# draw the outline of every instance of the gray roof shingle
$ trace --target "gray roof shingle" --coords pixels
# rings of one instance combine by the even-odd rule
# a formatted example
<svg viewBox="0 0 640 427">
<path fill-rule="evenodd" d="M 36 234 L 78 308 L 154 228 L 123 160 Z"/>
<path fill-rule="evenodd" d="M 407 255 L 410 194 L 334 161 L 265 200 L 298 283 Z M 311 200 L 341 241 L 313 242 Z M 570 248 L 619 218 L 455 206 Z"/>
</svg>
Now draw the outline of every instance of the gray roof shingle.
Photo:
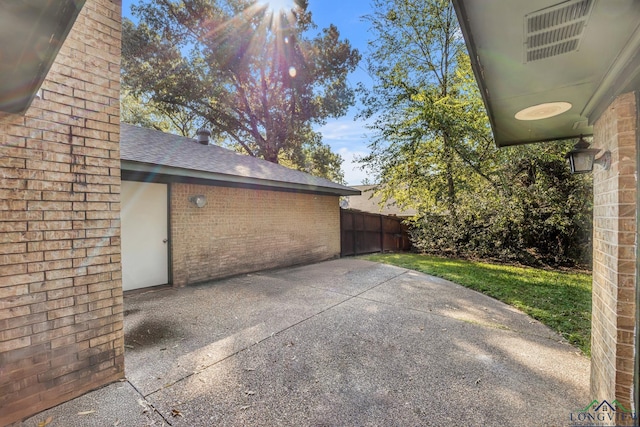
<svg viewBox="0 0 640 427">
<path fill-rule="evenodd" d="M 353 186 L 353 188 L 361 191 L 361 195 L 348 196 L 348 205 L 349 209 L 378 214 L 402 217 L 411 217 L 416 215 L 417 211 L 412 208 L 402 209 L 397 205 L 394 199 L 387 200 L 383 205 L 381 196 L 374 194 L 375 185 L 360 185 L 356 186 Z"/>
<path fill-rule="evenodd" d="M 172 175 L 193 176 L 193 171 L 198 172 L 198 176 L 217 181 L 235 182 L 241 177 L 242 182 L 270 186 L 324 192 L 340 195 L 359 194 L 359 191 L 336 183 L 257 158 L 242 154 L 214 145 L 203 145 L 193 139 L 122 123 L 120 130 L 120 142 L 122 170 L 136 170 L 133 164 L 142 164 L 168 167 Z"/>
</svg>

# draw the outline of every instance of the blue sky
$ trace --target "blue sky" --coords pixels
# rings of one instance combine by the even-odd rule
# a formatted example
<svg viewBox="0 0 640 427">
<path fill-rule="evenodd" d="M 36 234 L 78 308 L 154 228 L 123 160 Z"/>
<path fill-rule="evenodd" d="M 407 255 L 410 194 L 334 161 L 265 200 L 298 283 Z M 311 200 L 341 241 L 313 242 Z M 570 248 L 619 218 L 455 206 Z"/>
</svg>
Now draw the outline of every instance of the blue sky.
<svg viewBox="0 0 640 427">
<path fill-rule="evenodd" d="M 364 57 L 367 48 L 368 30 L 368 23 L 364 22 L 361 17 L 371 12 L 369 0 L 309 0 L 309 9 L 312 14 L 314 22 L 318 25 L 318 31 L 332 23 L 339 29 L 342 38 L 348 39 L 354 47 L 358 49 Z M 351 108 L 347 116 L 330 121 L 318 130 L 323 134 L 323 140 L 331 146 L 334 152 L 338 153 L 344 158 L 343 169 L 347 183 L 351 185 L 359 185 L 367 176 L 354 161 L 354 157 L 366 154 L 368 150 L 367 145 L 366 130 L 363 123 L 354 121 L 354 117 L 357 112 L 357 108 Z M 372 80 L 364 70 L 364 61 L 361 61 L 360 68 L 349 76 L 349 82 L 354 89 L 360 81 L 369 86 Z M 139 0 L 123 0 L 123 16 L 133 19 L 131 12 L 131 4 L 137 4 Z"/>
</svg>

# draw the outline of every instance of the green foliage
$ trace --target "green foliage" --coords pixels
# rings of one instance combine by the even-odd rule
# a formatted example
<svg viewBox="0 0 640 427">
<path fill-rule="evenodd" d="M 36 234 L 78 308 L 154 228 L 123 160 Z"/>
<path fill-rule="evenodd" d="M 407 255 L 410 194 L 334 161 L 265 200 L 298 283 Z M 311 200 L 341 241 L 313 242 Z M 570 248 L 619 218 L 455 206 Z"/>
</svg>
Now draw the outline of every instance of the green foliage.
<svg viewBox="0 0 640 427">
<path fill-rule="evenodd" d="M 183 109 L 169 108 L 165 105 L 156 103 L 143 95 L 136 96 L 129 91 L 125 89 L 121 91 L 120 102 L 121 120 L 126 123 L 157 130 L 168 133 L 178 134 L 187 137 L 194 137 L 198 129 L 204 125 L 203 120 L 188 110 Z"/>
<path fill-rule="evenodd" d="M 283 150 L 280 155 L 280 163 L 288 167 L 294 168 L 308 173 L 312 175 L 325 178 L 337 183 L 346 184 L 341 166 L 343 160 L 341 156 L 331 151 L 331 147 L 326 144 L 322 143 L 321 135 L 315 132 L 310 132 L 308 136 L 299 150 Z"/>
<path fill-rule="evenodd" d="M 591 305 L 591 276 L 587 274 L 493 264 L 413 254 L 377 254 L 365 257 L 370 260 L 390 264 L 440 277 L 483 293 L 513 306 L 548 326 L 560 334 L 572 344 L 580 348 L 585 355 L 590 355 Z"/>
<path fill-rule="evenodd" d="M 572 176 L 562 156 L 570 149 L 572 143 L 555 143 L 550 145 L 513 147 L 502 151 L 506 159 L 498 173 L 505 181 L 498 192 L 492 186 L 476 187 L 475 192 L 461 194 L 458 200 L 458 224 L 453 224 L 448 215 L 425 211 L 412 221 L 412 234 L 414 246 L 421 252 L 439 254 L 446 253 L 459 256 L 520 262 L 529 265 L 589 265 L 591 253 L 592 190 L 590 180 L 584 175 Z"/>
<path fill-rule="evenodd" d="M 447 1 L 375 0 L 375 14 L 367 17 L 371 23 L 375 38 L 369 43 L 372 52 L 368 60 L 368 68 L 376 82 L 372 91 L 360 88 L 365 107 L 360 116 L 374 119 L 375 136 L 371 144 L 371 154 L 361 160 L 375 176 L 377 182 L 387 184 L 381 187 L 384 196 L 393 196 L 399 204 L 448 215 L 457 223 L 457 204 L 459 193 L 475 185 L 480 180 L 485 180 L 494 185 L 493 169 L 495 155 L 489 135 L 490 131 L 456 20 L 452 5 Z"/>
<path fill-rule="evenodd" d="M 342 116 L 354 102 L 354 92 L 347 86 L 346 77 L 357 65 L 361 55 L 346 40 L 342 40 L 336 26 L 330 26 L 311 39 L 305 35 L 315 27 L 305 1 L 297 1 L 297 7 L 289 12 L 272 12 L 264 3 L 246 0 L 159 0 L 141 3 L 132 9 L 140 19 L 140 24 L 136 25 L 127 20 L 123 23 L 122 70 L 123 85 L 135 99 L 148 102 L 163 115 L 195 118 L 208 124 L 217 139 L 226 141 L 247 154 L 277 163 L 283 159 L 297 168 L 333 178 L 341 176 L 341 158 L 331 150 L 311 128 L 329 118 Z"/>
<path fill-rule="evenodd" d="M 368 67 L 376 82 L 372 90 L 359 89 L 366 107 L 360 115 L 374 119 L 371 154 L 360 160 L 373 174 L 383 201 L 392 198 L 402 207 L 411 207 L 420 212 L 413 222 L 413 239 L 415 247 L 424 252 L 517 261 L 533 265 L 544 263 L 555 265 L 589 263 L 591 194 L 588 178 L 570 175 L 562 157 L 569 148 L 568 143 L 549 143 L 545 145 L 497 149 L 491 137 L 490 128 L 451 3 L 446 0 L 375 0 L 375 14 L 368 16 L 374 33 Z"/>
</svg>

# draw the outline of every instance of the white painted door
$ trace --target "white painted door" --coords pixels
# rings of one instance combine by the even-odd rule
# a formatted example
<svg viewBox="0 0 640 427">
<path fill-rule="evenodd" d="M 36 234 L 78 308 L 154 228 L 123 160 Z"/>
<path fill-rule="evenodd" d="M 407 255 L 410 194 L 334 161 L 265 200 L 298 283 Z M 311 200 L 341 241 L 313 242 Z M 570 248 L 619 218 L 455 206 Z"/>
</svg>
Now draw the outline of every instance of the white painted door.
<svg viewBox="0 0 640 427">
<path fill-rule="evenodd" d="M 159 285 L 168 284 L 168 230 L 167 213 L 168 195 L 167 184 L 122 181 L 121 192 L 121 228 L 123 289 L 128 290 Z"/>
</svg>

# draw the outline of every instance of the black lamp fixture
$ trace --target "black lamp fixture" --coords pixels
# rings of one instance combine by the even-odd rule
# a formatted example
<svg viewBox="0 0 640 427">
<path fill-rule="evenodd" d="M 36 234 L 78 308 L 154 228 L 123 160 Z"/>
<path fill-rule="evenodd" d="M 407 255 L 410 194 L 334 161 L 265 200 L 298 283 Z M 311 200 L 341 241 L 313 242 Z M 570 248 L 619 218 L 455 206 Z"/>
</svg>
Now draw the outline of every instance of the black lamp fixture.
<svg viewBox="0 0 640 427">
<path fill-rule="evenodd" d="M 565 157 L 569 162 L 572 175 L 573 174 L 588 173 L 592 171 L 594 163 L 599 164 L 606 170 L 609 170 L 611 162 L 611 154 L 609 150 L 605 151 L 597 160 L 595 157 L 602 149 L 590 148 L 590 144 L 580 135 L 580 139 L 570 152 L 567 153 Z"/>
</svg>

